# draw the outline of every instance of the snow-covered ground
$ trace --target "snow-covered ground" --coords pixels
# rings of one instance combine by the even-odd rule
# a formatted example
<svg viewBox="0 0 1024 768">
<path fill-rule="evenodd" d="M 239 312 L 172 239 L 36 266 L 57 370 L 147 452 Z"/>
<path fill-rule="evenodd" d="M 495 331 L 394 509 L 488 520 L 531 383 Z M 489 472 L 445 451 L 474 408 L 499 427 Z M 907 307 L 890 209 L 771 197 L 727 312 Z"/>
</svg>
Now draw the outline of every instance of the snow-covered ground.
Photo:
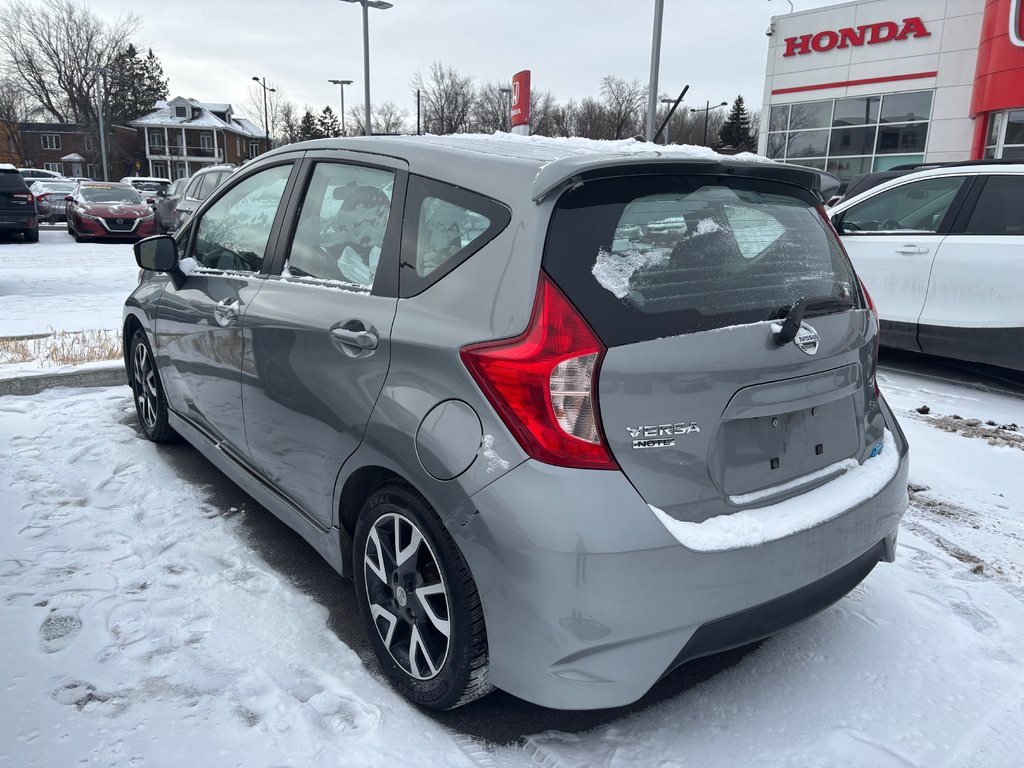
<svg viewBox="0 0 1024 768">
<path fill-rule="evenodd" d="M 849 596 L 823 614 L 781 633 L 715 676 L 620 716 L 606 715 L 591 730 L 544 730 L 571 720 L 545 710 L 513 722 L 544 722 L 543 727 L 506 727 L 508 746 L 486 743 L 467 734 L 493 729 L 459 726 L 476 718 L 501 718 L 481 702 L 447 716 L 427 717 L 408 704 L 365 667 L 354 644 L 338 637 L 323 602 L 263 557 L 251 541 L 252 518 L 266 512 L 227 504 L 180 466 L 183 449 L 159 448 L 139 437 L 128 389 L 51 390 L 29 397 L 0 397 L 0 766 L 470 766 L 881 766 L 1018 766 L 1024 748 L 1024 400 L 898 373 L 884 373 L 880 382 L 911 440 L 911 508 L 905 519 L 896 564 L 882 564 Z M 75 244 L 63 231 L 50 231 L 38 246 L 0 243 L 0 336 L 85 328 L 117 328 L 122 301 L 135 285 L 137 271 L 128 245 Z"/>
</svg>

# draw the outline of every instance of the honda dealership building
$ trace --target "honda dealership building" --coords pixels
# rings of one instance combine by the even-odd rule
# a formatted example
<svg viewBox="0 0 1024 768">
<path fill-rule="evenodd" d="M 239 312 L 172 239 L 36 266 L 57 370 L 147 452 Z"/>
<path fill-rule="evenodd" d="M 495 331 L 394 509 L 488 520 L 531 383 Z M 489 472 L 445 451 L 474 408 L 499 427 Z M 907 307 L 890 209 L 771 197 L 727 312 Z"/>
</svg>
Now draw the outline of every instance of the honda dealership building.
<svg viewBox="0 0 1024 768">
<path fill-rule="evenodd" d="M 827 170 L 846 180 L 860 173 L 912 163 L 1024 157 L 1024 0 L 866 0 L 774 17 L 767 32 L 770 40 L 758 152 L 774 158 Z"/>
</svg>

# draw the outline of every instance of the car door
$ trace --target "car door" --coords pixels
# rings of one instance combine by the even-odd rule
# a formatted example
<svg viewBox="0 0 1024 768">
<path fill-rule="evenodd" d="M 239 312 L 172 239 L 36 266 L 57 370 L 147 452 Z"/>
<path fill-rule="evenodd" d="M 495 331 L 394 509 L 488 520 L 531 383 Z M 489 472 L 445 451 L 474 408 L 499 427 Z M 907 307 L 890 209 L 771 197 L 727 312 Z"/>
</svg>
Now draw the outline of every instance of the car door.
<svg viewBox="0 0 1024 768">
<path fill-rule="evenodd" d="M 183 277 L 167 283 L 154 322 L 157 356 L 170 407 L 206 433 L 208 437 L 242 457 L 247 455 L 241 405 L 241 371 L 244 352 L 241 325 L 247 307 L 259 292 L 265 278 L 264 266 L 275 245 L 275 237 L 286 199 L 295 162 L 285 160 L 245 175 L 203 209 L 185 230 L 180 241 Z"/>
<path fill-rule="evenodd" d="M 282 265 L 250 304 L 244 322 L 248 350 L 243 386 L 244 416 L 250 454 L 255 468 L 322 528 L 331 525 L 333 486 L 342 465 L 358 446 L 387 373 L 391 351 L 390 334 L 397 306 L 396 289 L 405 180 L 404 164 L 380 160 L 369 164 L 357 154 L 332 152 L 329 156 L 311 156 L 303 172 L 304 189 L 297 193 L 292 230 L 281 250 Z"/>
<path fill-rule="evenodd" d="M 921 314 L 919 338 L 923 352 L 1024 370 L 1024 304 L 1020 299 L 1024 283 L 1024 174 L 1008 172 L 979 178 L 956 222 L 935 257 L 926 301 Z"/>
<path fill-rule="evenodd" d="M 836 214 L 833 219 L 856 270 L 875 302 L 883 325 L 883 344 L 917 350 L 917 323 L 925 302 L 933 259 L 962 200 L 966 177 L 962 175 L 944 175 L 905 182 L 885 188 Z"/>
</svg>

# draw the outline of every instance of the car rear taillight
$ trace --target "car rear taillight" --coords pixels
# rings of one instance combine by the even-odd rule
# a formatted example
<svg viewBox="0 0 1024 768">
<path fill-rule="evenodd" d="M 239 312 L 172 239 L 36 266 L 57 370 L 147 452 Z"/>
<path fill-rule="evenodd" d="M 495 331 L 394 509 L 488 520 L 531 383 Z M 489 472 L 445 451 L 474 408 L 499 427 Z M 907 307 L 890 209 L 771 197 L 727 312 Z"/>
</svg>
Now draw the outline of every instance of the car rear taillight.
<svg viewBox="0 0 1024 768">
<path fill-rule="evenodd" d="M 880 321 L 877 309 L 868 291 L 862 281 L 858 280 L 868 308 L 874 317 L 875 321 L 876 332 L 872 357 L 870 375 L 870 381 L 872 385 L 875 397 L 879 397 L 880 391 L 877 382 L 877 370 L 880 340 Z"/>
<path fill-rule="evenodd" d="M 558 466 L 594 469 L 617 469 L 602 432 L 596 401 L 597 374 L 606 349 L 586 322 L 543 272 L 531 318 L 526 330 L 516 338 L 470 345 L 459 351 L 463 362 L 483 392 L 523 449 L 534 459 Z"/>
<path fill-rule="evenodd" d="M 32 203 L 35 198 L 31 192 L 27 191 L 23 193 L 18 192 L 11 195 L 12 198 L 17 199 L 23 200 L 27 203 Z"/>
</svg>

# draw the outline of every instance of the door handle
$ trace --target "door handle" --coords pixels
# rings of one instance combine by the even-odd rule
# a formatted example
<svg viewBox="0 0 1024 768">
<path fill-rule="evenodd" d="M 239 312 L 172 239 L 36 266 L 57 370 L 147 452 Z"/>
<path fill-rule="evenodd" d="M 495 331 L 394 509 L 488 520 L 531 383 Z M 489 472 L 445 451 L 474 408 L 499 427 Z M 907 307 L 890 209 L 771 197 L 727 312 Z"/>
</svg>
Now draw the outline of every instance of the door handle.
<svg viewBox="0 0 1024 768">
<path fill-rule="evenodd" d="M 908 244 L 894 250 L 898 253 L 903 254 L 923 254 L 928 252 L 929 248 L 912 244 Z"/>
<path fill-rule="evenodd" d="M 344 328 L 333 328 L 331 332 L 332 337 L 336 339 L 343 344 L 357 347 L 364 350 L 373 350 L 377 348 L 378 344 L 378 338 L 376 334 L 370 331 L 364 330 L 351 330 Z"/>
<path fill-rule="evenodd" d="M 222 300 L 215 305 L 214 310 L 215 318 L 218 324 L 225 327 L 237 321 L 239 304 L 237 299 L 231 298 Z"/>
</svg>

